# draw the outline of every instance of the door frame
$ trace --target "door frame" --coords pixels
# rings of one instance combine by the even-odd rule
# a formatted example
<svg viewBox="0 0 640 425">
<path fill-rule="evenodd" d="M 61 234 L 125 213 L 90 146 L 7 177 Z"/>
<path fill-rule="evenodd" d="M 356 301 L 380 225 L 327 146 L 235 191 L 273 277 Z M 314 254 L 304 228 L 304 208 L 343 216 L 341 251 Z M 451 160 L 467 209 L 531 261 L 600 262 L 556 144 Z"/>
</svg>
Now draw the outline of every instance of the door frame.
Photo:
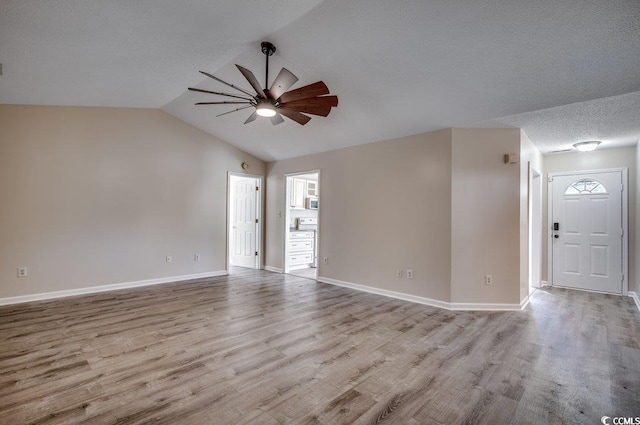
<svg viewBox="0 0 640 425">
<path fill-rule="evenodd" d="M 542 265 L 543 254 L 542 247 L 543 236 L 542 219 L 543 215 L 542 200 L 542 173 L 529 163 L 529 218 L 528 222 L 529 240 L 529 250 L 528 254 L 529 258 L 528 262 L 529 266 L 528 274 L 529 286 L 529 293 L 531 294 L 533 290 L 541 288 L 543 266 Z M 533 260 L 537 258 L 537 265 Z"/>
<path fill-rule="evenodd" d="M 290 222 L 290 206 L 289 202 L 290 190 L 289 186 L 287 182 L 290 177 L 318 173 L 318 183 L 320 191 L 318 193 L 318 198 L 320 202 L 318 210 L 318 223 L 316 233 L 316 242 L 318 259 L 318 263 L 316 267 L 316 277 L 320 276 L 319 270 L 321 262 L 319 254 L 320 250 L 320 220 L 322 212 L 322 198 L 321 194 L 323 186 L 321 179 L 322 176 L 320 168 L 315 170 L 303 171 L 288 173 L 284 174 L 284 223 L 283 246 L 282 250 L 283 252 L 282 273 L 289 273 L 288 254 L 288 241 Z"/>
<path fill-rule="evenodd" d="M 623 278 L 621 295 L 628 296 L 628 202 L 628 167 L 572 171 L 548 173 L 547 180 L 547 202 L 548 206 L 547 217 L 547 231 L 548 235 L 547 240 L 547 273 L 549 286 L 553 286 L 553 238 L 552 234 L 553 200 L 553 178 L 557 176 L 579 176 L 585 174 L 594 174 L 612 172 L 621 172 L 622 178 L 622 225 L 623 229 L 622 244 L 622 270 Z"/>
<path fill-rule="evenodd" d="M 258 221 L 256 228 L 256 249 L 258 253 L 256 257 L 255 269 L 262 269 L 263 246 L 262 241 L 262 234 L 264 225 L 263 220 L 262 208 L 263 204 L 263 199 L 264 176 L 237 172 L 233 172 L 227 171 L 226 218 L 226 272 L 229 273 L 230 267 L 230 249 L 231 227 L 232 227 L 231 220 L 231 183 L 232 176 L 257 179 L 258 183 L 258 188 L 256 198 L 256 217 Z"/>
</svg>

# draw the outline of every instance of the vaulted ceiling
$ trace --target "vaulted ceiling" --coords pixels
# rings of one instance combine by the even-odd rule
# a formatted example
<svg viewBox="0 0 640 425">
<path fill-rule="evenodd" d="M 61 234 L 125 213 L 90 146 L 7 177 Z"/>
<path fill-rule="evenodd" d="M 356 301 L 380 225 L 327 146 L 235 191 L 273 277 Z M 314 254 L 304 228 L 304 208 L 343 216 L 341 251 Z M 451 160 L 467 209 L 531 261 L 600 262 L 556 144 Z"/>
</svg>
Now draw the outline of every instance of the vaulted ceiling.
<svg viewBox="0 0 640 425">
<path fill-rule="evenodd" d="M 543 153 L 564 149 L 576 141 L 600 139 L 608 146 L 635 145 L 640 137 L 640 4 L 639 0 L 474 0 L 404 0 L 400 2 L 385 0 L 189 0 L 181 1 L 159 0 L 115 1 L 88 0 L 3 0 L 0 4 L 0 61 L 4 69 L 0 81 L 0 103 L 49 105 L 106 106 L 159 108 L 265 160 L 281 159 L 455 126 L 510 126 L 523 128 Z M 234 63 L 252 69 L 262 83 L 265 59 L 258 46 L 263 39 L 275 43 L 277 50 L 270 63 L 272 77 L 284 66 L 300 78 L 294 88 L 322 79 L 341 102 L 328 117 L 314 117 L 305 127 L 288 120 L 275 127 L 265 118 L 243 126 L 248 110 L 215 118 L 216 114 L 234 109 L 228 106 L 194 106 L 194 102 L 222 100 L 211 95 L 187 92 L 188 85 L 225 92 L 227 88 L 197 73 L 201 69 L 250 90 Z"/>
</svg>

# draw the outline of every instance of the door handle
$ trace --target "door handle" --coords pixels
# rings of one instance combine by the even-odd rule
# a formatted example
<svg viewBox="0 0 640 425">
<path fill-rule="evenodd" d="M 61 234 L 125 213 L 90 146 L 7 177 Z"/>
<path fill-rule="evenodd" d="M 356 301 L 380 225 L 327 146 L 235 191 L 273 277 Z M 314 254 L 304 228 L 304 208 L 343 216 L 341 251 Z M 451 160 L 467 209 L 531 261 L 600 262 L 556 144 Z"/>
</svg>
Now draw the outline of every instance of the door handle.
<svg viewBox="0 0 640 425">
<path fill-rule="evenodd" d="M 559 236 L 560 235 L 556 234 L 555 233 L 554 238 L 558 239 L 556 238 L 559 238 Z"/>
</svg>

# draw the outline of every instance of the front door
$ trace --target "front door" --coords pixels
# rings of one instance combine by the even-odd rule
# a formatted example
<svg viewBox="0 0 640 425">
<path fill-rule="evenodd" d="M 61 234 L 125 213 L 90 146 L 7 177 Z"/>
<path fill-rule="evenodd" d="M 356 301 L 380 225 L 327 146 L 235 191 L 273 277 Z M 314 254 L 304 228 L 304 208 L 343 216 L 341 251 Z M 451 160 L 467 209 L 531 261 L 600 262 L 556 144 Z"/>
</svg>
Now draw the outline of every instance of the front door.
<svg viewBox="0 0 640 425">
<path fill-rule="evenodd" d="M 552 285 L 619 294 L 623 293 L 623 216 L 622 211 L 623 175 L 621 171 L 605 171 L 566 175 L 554 175 L 551 183 L 552 215 L 549 221 L 552 229 Z"/>
<path fill-rule="evenodd" d="M 230 196 L 231 200 L 231 206 L 230 210 L 231 218 L 230 250 L 231 254 L 230 259 L 230 263 L 236 266 L 253 268 L 257 268 L 257 236 L 259 224 L 257 222 L 259 193 L 258 189 L 259 179 L 247 177 L 231 176 L 230 182 L 231 186 Z"/>
</svg>

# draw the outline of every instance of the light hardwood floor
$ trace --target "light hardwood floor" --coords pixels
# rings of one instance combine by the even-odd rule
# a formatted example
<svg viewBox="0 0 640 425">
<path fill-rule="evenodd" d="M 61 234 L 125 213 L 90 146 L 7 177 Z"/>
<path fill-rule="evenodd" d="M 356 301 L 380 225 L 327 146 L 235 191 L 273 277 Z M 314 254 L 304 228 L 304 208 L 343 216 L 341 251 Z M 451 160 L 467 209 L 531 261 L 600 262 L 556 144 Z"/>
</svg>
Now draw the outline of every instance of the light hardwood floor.
<svg viewBox="0 0 640 425">
<path fill-rule="evenodd" d="M 267 272 L 237 269 L 231 276 L 0 308 L 0 424 L 275 424 L 279 423 L 516 424 L 599 424 L 602 416 L 640 416 L 640 315 L 630 298 L 556 289 L 536 292 L 525 312 L 453 312 L 318 283 L 312 280 Z"/>
</svg>

